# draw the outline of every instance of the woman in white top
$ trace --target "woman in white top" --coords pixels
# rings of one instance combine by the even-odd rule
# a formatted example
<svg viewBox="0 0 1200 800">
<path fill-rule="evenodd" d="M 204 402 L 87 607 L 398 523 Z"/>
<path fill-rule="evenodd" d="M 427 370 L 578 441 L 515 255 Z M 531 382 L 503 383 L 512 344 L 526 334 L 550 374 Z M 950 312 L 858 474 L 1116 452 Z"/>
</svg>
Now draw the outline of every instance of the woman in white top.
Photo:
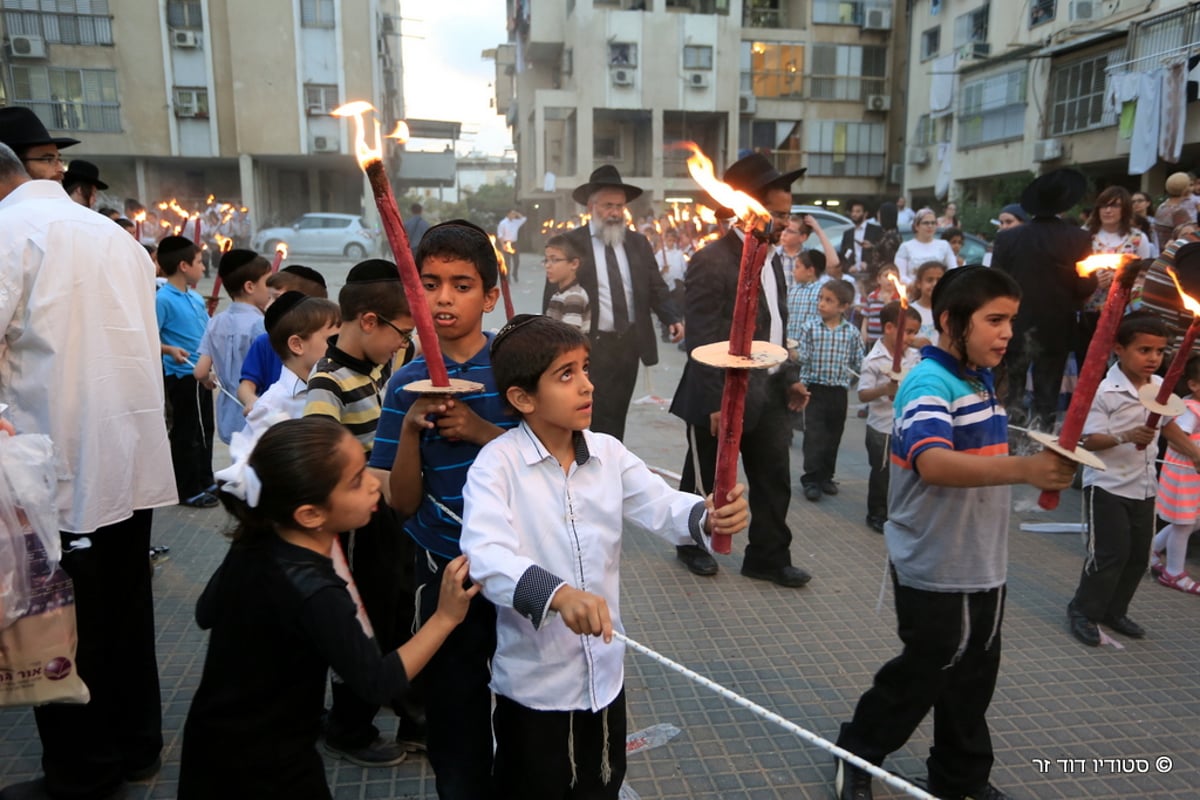
<svg viewBox="0 0 1200 800">
<path fill-rule="evenodd" d="M 1092 235 L 1093 253 L 1128 253 L 1142 259 L 1151 257 L 1151 244 L 1145 232 L 1133 224 L 1133 210 L 1132 197 L 1128 190 L 1120 186 L 1110 186 L 1100 193 L 1089 216 L 1086 227 Z"/>
<path fill-rule="evenodd" d="M 901 280 L 907 285 L 912 283 L 915 278 L 916 268 L 927 261 L 941 261 L 948 271 L 958 267 L 957 260 L 948 242 L 935 238 L 937 224 L 933 211 L 925 207 L 916 213 L 913 224 L 914 238 L 903 243 L 896 253 L 895 262 L 900 272 Z"/>
</svg>

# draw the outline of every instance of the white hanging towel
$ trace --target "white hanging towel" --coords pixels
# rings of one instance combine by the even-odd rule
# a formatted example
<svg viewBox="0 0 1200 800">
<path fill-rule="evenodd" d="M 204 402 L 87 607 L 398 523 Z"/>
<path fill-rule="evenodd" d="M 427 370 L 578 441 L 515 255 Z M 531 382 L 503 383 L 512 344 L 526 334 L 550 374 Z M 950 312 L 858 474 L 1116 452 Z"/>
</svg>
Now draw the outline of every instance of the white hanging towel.
<svg viewBox="0 0 1200 800">
<path fill-rule="evenodd" d="M 1186 99 L 1187 73 L 1185 63 L 1181 60 L 1170 64 L 1163 71 L 1161 109 L 1161 123 L 1158 154 L 1160 158 L 1169 163 L 1178 163 L 1182 150 L 1186 120 Z"/>
<path fill-rule="evenodd" d="M 1161 94 L 1164 69 L 1158 69 L 1139 75 L 1137 107 L 1128 165 L 1128 175 L 1140 175 L 1153 168 L 1157 160 L 1161 119 Z"/>
</svg>

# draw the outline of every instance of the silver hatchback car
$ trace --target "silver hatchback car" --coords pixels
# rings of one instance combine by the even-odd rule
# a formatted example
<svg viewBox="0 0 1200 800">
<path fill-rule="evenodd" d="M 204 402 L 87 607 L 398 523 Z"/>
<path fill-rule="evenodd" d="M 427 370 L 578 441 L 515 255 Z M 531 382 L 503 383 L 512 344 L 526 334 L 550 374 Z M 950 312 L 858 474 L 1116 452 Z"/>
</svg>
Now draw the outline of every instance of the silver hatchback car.
<svg viewBox="0 0 1200 800">
<path fill-rule="evenodd" d="M 290 225 L 262 229 L 253 238 L 251 247 L 261 253 L 272 253 L 279 242 L 286 242 L 290 255 L 312 255 L 341 256 L 357 261 L 378 252 L 378 232 L 366 227 L 362 218 L 357 215 L 333 213 L 309 213 L 301 216 Z"/>
</svg>

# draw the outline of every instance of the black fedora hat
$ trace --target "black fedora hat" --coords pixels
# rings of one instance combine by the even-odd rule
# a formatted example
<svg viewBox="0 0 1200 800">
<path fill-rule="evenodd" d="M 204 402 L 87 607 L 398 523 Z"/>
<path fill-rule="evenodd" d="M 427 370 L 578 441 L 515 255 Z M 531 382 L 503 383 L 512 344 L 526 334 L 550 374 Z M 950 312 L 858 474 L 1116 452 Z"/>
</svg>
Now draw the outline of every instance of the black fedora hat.
<svg viewBox="0 0 1200 800">
<path fill-rule="evenodd" d="M 79 159 L 75 159 L 70 162 L 63 179 L 64 185 L 73 185 L 77 183 L 88 183 L 103 191 L 109 189 L 108 185 L 100 180 L 98 167 L 93 163 Z"/>
<path fill-rule="evenodd" d="M 1054 216 L 1071 208 L 1083 197 L 1087 187 L 1087 178 L 1077 170 L 1062 168 L 1045 174 L 1037 178 L 1026 187 L 1021 196 L 1020 206 L 1032 217 L 1047 217 Z"/>
<path fill-rule="evenodd" d="M 616 167 L 606 164 L 595 169 L 591 174 L 588 182 L 576 188 L 573 193 L 573 200 L 582 205 L 587 205 L 590 195 L 599 190 L 609 188 L 622 190 L 625 194 L 627 203 L 638 197 L 644 192 L 641 188 L 624 183 Z"/>
<path fill-rule="evenodd" d="M 20 148 L 52 144 L 62 149 L 80 143 L 77 139 L 62 137 L 51 137 L 40 119 L 31 108 L 19 106 L 0 107 L 0 141 L 12 148 Z"/>
<path fill-rule="evenodd" d="M 731 164 L 724 173 L 723 182 L 761 201 L 765 199 L 767 191 L 771 189 L 781 189 L 790 191 L 791 184 L 804 175 L 807 170 L 803 168 L 782 174 L 765 156 L 759 153 L 752 153 Z"/>
</svg>

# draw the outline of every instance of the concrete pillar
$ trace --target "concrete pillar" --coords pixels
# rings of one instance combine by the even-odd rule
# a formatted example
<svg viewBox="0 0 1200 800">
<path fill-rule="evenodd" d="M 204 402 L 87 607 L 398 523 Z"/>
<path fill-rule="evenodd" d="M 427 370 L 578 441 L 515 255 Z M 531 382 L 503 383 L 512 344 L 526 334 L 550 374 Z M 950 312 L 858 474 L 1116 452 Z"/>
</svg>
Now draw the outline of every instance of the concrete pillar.
<svg viewBox="0 0 1200 800">
<path fill-rule="evenodd" d="M 141 203 L 145 204 L 150 202 L 147 192 L 146 176 L 145 171 L 145 158 L 135 158 L 136 196 Z"/>
<path fill-rule="evenodd" d="M 253 157 L 245 152 L 238 156 L 239 179 L 241 195 L 241 204 L 250 209 L 251 236 L 256 233 L 257 227 L 264 214 L 264 209 L 259 206 L 257 189 L 255 179 L 255 171 Z"/>
</svg>

